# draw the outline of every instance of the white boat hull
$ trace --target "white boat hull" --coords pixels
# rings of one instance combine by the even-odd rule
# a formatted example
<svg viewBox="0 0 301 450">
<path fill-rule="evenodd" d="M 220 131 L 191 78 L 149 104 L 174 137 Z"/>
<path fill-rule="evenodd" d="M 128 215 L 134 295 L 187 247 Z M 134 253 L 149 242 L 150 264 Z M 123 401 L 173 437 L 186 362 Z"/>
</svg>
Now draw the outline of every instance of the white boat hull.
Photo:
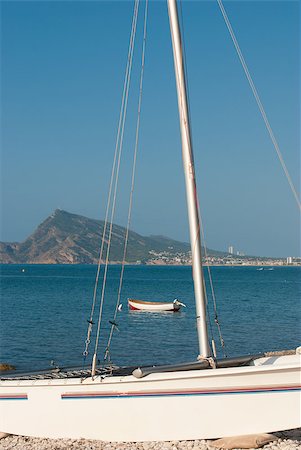
<svg viewBox="0 0 301 450">
<path fill-rule="evenodd" d="M 106 441 L 155 441 L 205 439 L 225 436 L 277 431 L 301 427 L 300 412 L 300 356 L 293 355 L 275 358 L 263 358 L 261 365 L 221 369 L 194 370 L 182 372 L 154 373 L 138 380 L 133 375 L 90 379 L 28 380 L 5 380 L 0 383 L 0 431 L 15 434 L 49 438 L 77 438 L 98 439 Z"/>
<path fill-rule="evenodd" d="M 180 310 L 182 304 L 181 303 L 176 301 L 172 302 L 152 302 L 130 299 L 128 299 L 128 304 L 130 309 L 132 310 L 147 311 L 151 312 L 178 311 Z"/>
</svg>

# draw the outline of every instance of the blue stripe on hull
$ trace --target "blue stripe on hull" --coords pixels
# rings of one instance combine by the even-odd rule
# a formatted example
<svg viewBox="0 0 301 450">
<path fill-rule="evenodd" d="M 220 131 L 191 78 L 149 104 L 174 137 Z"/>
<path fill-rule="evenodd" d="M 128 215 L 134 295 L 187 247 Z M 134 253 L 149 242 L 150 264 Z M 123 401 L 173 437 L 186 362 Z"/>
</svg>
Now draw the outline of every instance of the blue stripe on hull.
<svg viewBox="0 0 301 450">
<path fill-rule="evenodd" d="M 28 397 L 26 396 L 22 397 L 4 396 L 0 396 L 0 402 L 1 400 L 4 401 L 12 401 L 16 400 L 20 401 L 21 400 L 28 400 Z"/>
</svg>

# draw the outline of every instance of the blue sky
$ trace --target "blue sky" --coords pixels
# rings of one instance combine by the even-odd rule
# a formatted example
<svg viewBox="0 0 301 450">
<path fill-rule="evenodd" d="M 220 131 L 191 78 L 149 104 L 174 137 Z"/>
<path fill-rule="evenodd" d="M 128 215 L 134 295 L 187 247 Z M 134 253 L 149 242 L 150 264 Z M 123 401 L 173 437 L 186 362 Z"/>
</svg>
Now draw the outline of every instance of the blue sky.
<svg viewBox="0 0 301 450">
<path fill-rule="evenodd" d="M 104 218 L 109 179 L 115 143 L 133 8 L 133 2 L 77 1 L 2 1 L 2 50 L 1 54 L 2 176 L 1 239 L 5 241 L 22 241 L 57 207 L 98 219 Z M 224 251 L 231 245 L 247 254 L 279 256 L 300 255 L 298 208 L 286 180 L 240 64 L 216 1 L 183 1 L 182 5 L 194 147 L 199 196 L 208 247 Z M 150 1 L 140 139 L 132 223 L 132 229 L 144 235 L 161 234 L 180 240 L 188 240 L 188 230 L 173 63 L 166 3 L 162 1 Z M 295 185 L 300 187 L 300 87 L 300 3 L 295 1 L 226 1 L 224 4 Z M 135 120 L 137 106 L 143 6 L 142 2 L 131 89 L 123 161 L 115 222 L 122 225 L 126 224 Z"/>
</svg>

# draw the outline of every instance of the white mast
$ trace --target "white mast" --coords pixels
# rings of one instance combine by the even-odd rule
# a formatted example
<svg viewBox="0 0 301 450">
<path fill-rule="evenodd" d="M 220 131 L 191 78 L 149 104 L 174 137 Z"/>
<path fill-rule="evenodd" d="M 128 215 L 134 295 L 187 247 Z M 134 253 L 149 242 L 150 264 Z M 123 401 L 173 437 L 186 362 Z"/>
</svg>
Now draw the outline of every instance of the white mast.
<svg viewBox="0 0 301 450">
<path fill-rule="evenodd" d="M 210 356 L 210 350 L 208 341 L 208 337 L 206 317 L 206 298 L 205 298 L 200 239 L 200 226 L 197 202 L 195 173 L 191 137 L 187 100 L 186 86 L 182 50 L 182 46 L 176 0 L 167 0 L 174 58 L 175 71 L 178 99 L 182 145 L 182 153 L 186 187 L 186 192 L 190 233 L 190 237 L 192 256 L 192 263 L 194 286 L 196 307 L 197 319 L 197 327 L 199 346 L 199 357 L 205 358 Z"/>
</svg>

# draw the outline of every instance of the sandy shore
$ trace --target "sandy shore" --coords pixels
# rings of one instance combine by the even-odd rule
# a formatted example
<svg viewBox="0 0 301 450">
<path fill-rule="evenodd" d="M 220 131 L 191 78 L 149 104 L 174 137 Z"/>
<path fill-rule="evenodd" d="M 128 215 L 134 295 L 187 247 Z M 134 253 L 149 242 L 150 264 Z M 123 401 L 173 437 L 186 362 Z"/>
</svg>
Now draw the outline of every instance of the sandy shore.
<svg viewBox="0 0 301 450">
<path fill-rule="evenodd" d="M 0 440 L 0 450 L 7 450 L 70 450 L 145 450 L 217 450 L 211 444 L 212 441 L 207 440 L 160 442 L 128 443 L 110 443 L 92 440 L 50 439 L 33 438 L 10 435 Z M 273 450 L 301 450 L 301 427 L 300 429 L 274 433 L 278 439 L 261 448 Z"/>
</svg>

